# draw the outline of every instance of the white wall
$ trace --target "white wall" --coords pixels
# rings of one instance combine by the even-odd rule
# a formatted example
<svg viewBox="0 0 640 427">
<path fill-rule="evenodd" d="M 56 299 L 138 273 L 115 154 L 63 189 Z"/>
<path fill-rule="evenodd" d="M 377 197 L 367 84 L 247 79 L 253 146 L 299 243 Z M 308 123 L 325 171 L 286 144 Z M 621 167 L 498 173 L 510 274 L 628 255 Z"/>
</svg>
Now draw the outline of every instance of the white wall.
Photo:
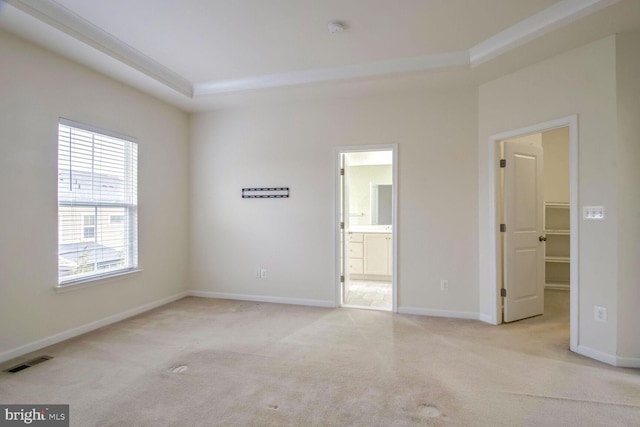
<svg viewBox="0 0 640 427">
<path fill-rule="evenodd" d="M 0 105 L 0 175 L 3 206 L 0 223 L 0 358 L 33 342 L 175 295 L 189 287 L 209 294 L 329 305 L 334 303 L 335 147 L 351 145 L 399 144 L 398 307 L 405 312 L 466 316 L 489 315 L 485 297 L 496 292 L 488 280 L 487 248 L 488 198 L 488 136 L 571 114 L 579 114 L 580 205 L 605 205 L 607 221 L 580 222 L 580 304 L 579 345 L 597 355 L 640 358 L 640 338 L 634 325 L 638 325 L 640 229 L 638 222 L 638 115 L 638 35 L 606 38 L 482 85 L 478 93 L 472 88 L 414 91 L 302 101 L 194 114 L 189 121 L 183 112 L 0 31 L 0 54 L 3 58 Z M 137 137 L 139 144 L 140 262 L 145 271 L 139 274 L 67 293 L 56 293 L 56 130 L 59 116 Z M 244 186 L 290 186 L 292 198 L 276 200 L 242 200 L 239 193 Z M 600 323 L 593 320 L 593 304 L 609 309 L 609 322 Z M 268 279 L 255 279 L 257 267 L 268 268 Z M 450 280 L 449 292 L 439 291 L 440 278 Z"/>
<path fill-rule="evenodd" d="M 570 203 L 570 179 L 569 175 L 570 167 L 569 140 L 569 127 L 564 127 L 544 132 L 540 134 L 544 155 L 544 202 Z"/>
<path fill-rule="evenodd" d="M 174 295 L 186 290 L 188 239 L 187 227 L 188 213 L 188 127 L 185 113 L 6 33 L 0 31 L 0 55 L 2 62 L 0 85 L 0 142 L 2 149 L 0 161 L 0 198 L 3 204 L 0 221 L 0 360 L 34 342 Z M 121 279 L 111 279 L 99 285 L 64 293 L 54 291 L 57 280 L 57 127 L 59 116 L 136 137 L 139 145 L 139 262 L 144 271 Z"/>
<path fill-rule="evenodd" d="M 616 96 L 615 37 L 612 36 L 515 72 L 481 86 L 479 92 L 479 179 L 480 261 L 481 311 L 488 316 L 494 316 L 486 302 L 495 295 L 495 284 L 490 283 L 489 248 L 486 243 L 495 236 L 488 236 L 487 226 L 492 220 L 489 216 L 489 191 L 491 184 L 488 172 L 489 148 L 489 136 L 575 114 L 579 114 L 579 205 L 604 205 L 608 216 L 605 221 L 579 221 L 579 317 L 578 345 L 596 357 L 616 355 L 618 319 L 618 229 L 617 170 Z M 593 319 L 593 308 L 596 304 L 608 308 L 609 320 L 605 324 Z"/>
<path fill-rule="evenodd" d="M 619 313 L 618 334 L 618 353 L 619 357 L 640 359 L 640 333 L 638 328 L 640 324 L 640 290 L 640 57 L 638 49 L 640 45 L 640 31 L 632 34 L 624 34 L 617 37 L 617 100 L 619 145 L 617 158 L 618 180 L 619 225 L 618 232 L 618 269 L 619 291 L 618 297 Z"/>
<path fill-rule="evenodd" d="M 335 195 L 335 148 L 341 146 L 397 143 L 399 152 L 398 291 L 400 309 L 437 310 L 476 315 L 478 308 L 477 266 L 477 133 L 477 98 L 474 90 L 461 89 L 444 92 L 392 93 L 366 97 L 330 99 L 228 110 L 194 115 L 191 122 L 191 259 L 192 285 L 197 290 L 246 298 L 254 296 L 296 300 L 327 305 L 335 303 L 334 241 Z M 273 185 L 291 187 L 290 199 L 271 200 L 241 199 L 241 188 Z M 255 271 L 259 267 L 268 268 L 268 279 L 255 279 Z M 439 290 L 439 279 L 449 279 L 451 289 L 446 293 Z"/>
</svg>

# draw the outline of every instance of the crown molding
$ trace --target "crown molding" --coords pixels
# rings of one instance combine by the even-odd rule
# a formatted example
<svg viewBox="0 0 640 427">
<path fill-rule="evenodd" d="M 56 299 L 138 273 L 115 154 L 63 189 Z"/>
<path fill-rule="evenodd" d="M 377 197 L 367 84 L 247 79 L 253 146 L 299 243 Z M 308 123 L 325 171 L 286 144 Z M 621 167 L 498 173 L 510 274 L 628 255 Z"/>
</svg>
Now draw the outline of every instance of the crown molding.
<svg viewBox="0 0 640 427">
<path fill-rule="evenodd" d="M 194 83 L 194 97 L 228 92 L 295 85 L 309 83 L 316 83 L 365 77 L 371 77 L 410 72 L 430 70 L 469 65 L 469 55 L 467 51 L 460 51 L 409 58 L 405 58 L 369 63 L 330 68 L 313 69 L 227 80 Z"/>
<path fill-rule="evenodd" d="M 193 97 L 193 88 L 191 82 L 117 38 L 52 0 L 3 0 L 8 4 L 77 39 L 89 45 L 115 59 L 122 62 L 188 97 Z"/>
<path fill-rule="evenodd" d="M 562 0 L 557 3 L 533 15 L 502 31 L 469 49 L 470 63 L 472 67 L 478 66 L 536 38 L 590 14 L 619 2 L 621 0 Z"/>
<path fill-rule="evenodd" d="M 476 67 L 549 32 L 616 3 L 621 0 L 562 0 L 464 51 L 457 51 L 407 58 L 329 68 L 312 69 L 224 80 L 193 83 L 112 35 L 52 0 L 0 0 L 92 47 L 106 55 L 142 73 L 152 79 L 192 100 L 209 95 L 257 89 L 280 87 L 395 74 L 460 67 Z"/>
</svg>

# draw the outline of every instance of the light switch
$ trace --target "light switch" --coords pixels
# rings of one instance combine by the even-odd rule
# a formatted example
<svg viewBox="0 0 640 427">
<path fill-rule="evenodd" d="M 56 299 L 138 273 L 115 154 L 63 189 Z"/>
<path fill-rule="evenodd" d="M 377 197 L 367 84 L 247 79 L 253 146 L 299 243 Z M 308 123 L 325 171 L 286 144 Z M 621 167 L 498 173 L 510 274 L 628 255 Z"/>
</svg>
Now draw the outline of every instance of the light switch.
<svg viewBox="0 0 640 427">
<path fill-rule="evenodd" d="M 587 220 L 599 220 L 605 218 L 605 208 L 602 206 L 583 206 L 583 218 Z"/>
</svg>

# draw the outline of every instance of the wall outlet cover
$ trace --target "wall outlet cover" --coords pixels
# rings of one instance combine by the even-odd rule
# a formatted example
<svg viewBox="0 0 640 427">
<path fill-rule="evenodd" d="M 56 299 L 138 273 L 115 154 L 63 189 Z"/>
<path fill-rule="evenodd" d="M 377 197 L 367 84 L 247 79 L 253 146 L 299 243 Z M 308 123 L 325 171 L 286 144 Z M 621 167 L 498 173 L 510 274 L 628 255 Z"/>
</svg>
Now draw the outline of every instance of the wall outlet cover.
<svg viewBox="0 0 640 427">
<path fill-rule="evenodd" d="M 594 319 L 597 321 L 602 322 L 606 322 L 607 320 L 607 310 L 605 307 L 599 306 L 594 306 Z"/>
</svg>

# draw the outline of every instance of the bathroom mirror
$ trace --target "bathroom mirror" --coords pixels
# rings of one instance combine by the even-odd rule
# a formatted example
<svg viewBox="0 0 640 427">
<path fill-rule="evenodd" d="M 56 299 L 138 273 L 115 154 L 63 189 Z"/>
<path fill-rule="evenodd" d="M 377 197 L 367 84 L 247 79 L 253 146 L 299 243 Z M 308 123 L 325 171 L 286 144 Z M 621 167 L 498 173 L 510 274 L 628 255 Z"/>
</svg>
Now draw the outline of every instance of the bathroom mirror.
<svg viewBox="0 0 640 427">
<path fill-rule="evenodd" d="M 370 201 L 371 225 L 392 225 L 392 184 L 377 184 L 371 183 L 370 188 Z"/>
<path fill-rule="evenodd" d="M 353 153 L 349 155 L 345 174 L 348 198 L 349 220 L 349 226 L 392 226 L 392 168 L 390 156 L 390 152 L 367 152 L 365 153 Z"/>
</svg>

